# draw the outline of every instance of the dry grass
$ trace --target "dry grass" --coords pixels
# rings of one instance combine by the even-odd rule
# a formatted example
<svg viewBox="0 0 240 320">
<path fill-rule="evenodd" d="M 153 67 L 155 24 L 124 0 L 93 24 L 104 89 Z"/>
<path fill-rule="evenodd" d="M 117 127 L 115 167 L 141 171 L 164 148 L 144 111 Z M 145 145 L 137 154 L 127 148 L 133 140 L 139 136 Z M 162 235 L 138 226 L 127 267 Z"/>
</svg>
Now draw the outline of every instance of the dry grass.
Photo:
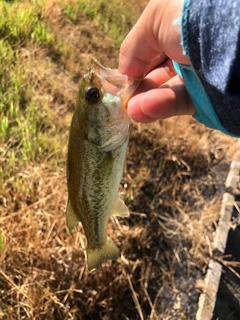
<svg viewBox="0 0 240 320">
<path fill-rule="evenodd" d="M 85 73 L 90 57 L 95 56 L 103 63 L 112 67 L 117 61 L 117 52 L 112 39 L 106 37 L 103 31 L 99 31 L 94 20 L 88 20 L 81 11 L 71 13 L 75 21 L 69 20 L 65 8 L 77 1 L 47 1 L 43 10 L 43 19 L 54 41 L 47 45 L 31 42 L 19 47 L 15 44 L 21 64 L 17 66 L 25 93 L 25 107 L 19 111 L 25 129 L 34 125 L 38 131 L 33 131 L 18 140 L 19 129 L 5 136 L 1 135 L 0 156 L 1 167 L 0 217 L 0 319 L 170 319 L 194 319 L 196 310 L 199 291 L 195 286 L 196 281 L 203 277 L 211 251 L 211 246 L 229 162 L 236 150 L 236 140 L 206 128 L 188 117 L 176 118 L 147 125 L 133 125 L 127 160 L 127 169 L 120 187 L 121 194 L 132 213 L 129 219 L 111 218 L 108 232 L 121 249 L 123 257 L 117 261 L 106 261 L 96 273 L 90 275 L 86 268 L 84 250 L 86 243 L 82 227 L 78 226 L 71 236 L 66 229 L 65 214 L 67 195 L 65 173 L 65 164 L 69 124 L 74 106 L 79 78 Z M 29 123 L 26 110 L 34 102 L 35 118 Z M 29 150 L 25 148 L 23 142 L 28 142 Z M 131 1 L 135 6 L 139 1 Z M 13 125 L 16 115 L 11 120 Z"/>
</svg>

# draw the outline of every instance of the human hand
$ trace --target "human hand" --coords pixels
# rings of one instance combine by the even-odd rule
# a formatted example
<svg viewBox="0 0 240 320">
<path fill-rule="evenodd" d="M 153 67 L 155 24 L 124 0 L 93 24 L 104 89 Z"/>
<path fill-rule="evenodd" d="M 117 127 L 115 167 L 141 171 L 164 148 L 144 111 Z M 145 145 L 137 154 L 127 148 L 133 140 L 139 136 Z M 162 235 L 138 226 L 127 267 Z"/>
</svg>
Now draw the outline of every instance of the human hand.
<svg viewBox="0 0 240 320">
<path fill-rule="evenodd" d="M 188 57 L 184 55 L 182 51 L 180 31 L 180 19 L 183 4 L 183 0 L 150 0 L 147 6 L 139 19 L 127 36 L 121 45 L 119 59 L 119 72 L 134 78 L 144 76 L 143 80 L 138 88 L 130 99 L 127 106 L 130 117 L 139 122 L 151 122 L 157 119 L 162 119 L 177 115 L 192 115 L 196 112 L 192 102 L 187 92 L 182 79 L 177 74 L 174 68 L 171 59 L 182 64 L 191 65 Z"/>
</svg>

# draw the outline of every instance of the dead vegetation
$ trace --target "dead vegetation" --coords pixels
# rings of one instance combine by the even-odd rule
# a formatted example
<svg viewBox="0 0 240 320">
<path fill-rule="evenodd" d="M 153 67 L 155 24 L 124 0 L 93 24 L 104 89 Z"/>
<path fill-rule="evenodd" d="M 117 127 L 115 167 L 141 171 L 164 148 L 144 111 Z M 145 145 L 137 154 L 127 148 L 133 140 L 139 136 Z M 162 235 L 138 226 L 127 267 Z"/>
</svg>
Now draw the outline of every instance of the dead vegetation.
<svg viewBox="0 0 240 320">
<path fill-rule="evenodd" d="M 148 125 L 133 124 L 127 159 L 127 168 L 120 187 L 121 195 L 132 212 L 130 218 L 124 219 L 111 218 L 108 233 L 122 250 L 122 258 L 117 261 L 106 261 L 96 273 L 89 274 L 85 263 L 84 248 L 86 243 L 81 225 L 70 235 L 66 228 L 65 213 L 67 194 L 65 172 L 65 164 L 69 123 L 74 107 L 79 79 L 87 71 L 89 59 L 94 56 L 107 66 L 116 66 L 117 50 L 112 39 L 101 30 L 95 20 L 90 20 L 79 8 L 73 22 L 66 13 L 66 7 L 73 8 L 78 1 L 47 1 L 42 10 L 46 24 L 54 40 L 46 46 L 31 42 L 18 48 L 18 55 L 26 73 L 21 82 L 25 99 L 25 108 L 30 108 L 29 103 L 33 96 L 36 105 L 37 135 L 25 136 L 25 141 L 32 142 L 31 148 L 39 148 L 26 154 L 33 157 L 24 158 L 21 152 L 24 140 L 18 140 L 18 131 L 0 140 L 1 183 L 0 200 L 0 319 L 145 319 L 195 319 L 199 291 L 198 280 L 203 278 L 211 251 L 211 246 L 230 160 L 237 148 L 236 140 L 206 128 L 188 117 L 175 118 Z M 138 6 L 136 12 L 140 11 L 139 1 L 131 1 L 132 5 Z M 28 121 L 25 126 L 31 126 Z"/>
</svg>

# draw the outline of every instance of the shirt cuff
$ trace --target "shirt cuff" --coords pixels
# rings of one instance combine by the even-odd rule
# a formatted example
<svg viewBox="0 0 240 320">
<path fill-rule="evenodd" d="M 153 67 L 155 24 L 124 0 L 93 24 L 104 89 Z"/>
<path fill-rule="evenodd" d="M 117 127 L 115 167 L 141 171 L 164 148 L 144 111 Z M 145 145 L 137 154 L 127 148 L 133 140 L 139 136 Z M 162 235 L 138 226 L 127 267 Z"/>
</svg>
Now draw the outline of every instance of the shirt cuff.
<svg viewBox="0 0 240 320">
<path fill-rule="evenodd" d="M 188 66 L 176 63 L 174 60 L 173 64 L 176 71 L 183 80 L 187 91 L 196 109 L 196 114 L 192 117 L 201 123 L 209 127 L 214 129 L 219 130 L 228 135 L 235 137 L 240 137 L 229 132 L 224 128 L 217 115 L 214 108 L 211 103 L 208 96 L 203 87 L 192 66 Z"/>
<path fill-rule="evenodd" d="M 213 129 L 219 130 L 224 133 L 231 136 L 239 138 L 239 135 L 235 135 L 226 130 L 219 119 L 213 106 L 204 88 L 193 67 L 176 63 L 178 62 L 173 61 L 173 64 L 176 71 L 183 80 L 187 91 L 196 109 L 196 113 L 193 117 L 199 122 Z M 187 24 L 188 20 L 189 8 L 191 0 L 184 0 L 183 9 L 181 15 L 181 43 L 183 50 L 183 54 L 189 56 L 188 37 L 188 33 Z"/>
</svg>

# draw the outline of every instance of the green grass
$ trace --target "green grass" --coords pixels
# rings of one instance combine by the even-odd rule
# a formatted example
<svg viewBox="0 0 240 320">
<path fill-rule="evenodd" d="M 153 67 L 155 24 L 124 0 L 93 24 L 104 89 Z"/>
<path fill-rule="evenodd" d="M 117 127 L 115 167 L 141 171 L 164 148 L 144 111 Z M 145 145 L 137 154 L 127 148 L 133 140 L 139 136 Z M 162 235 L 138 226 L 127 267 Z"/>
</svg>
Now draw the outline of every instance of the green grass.
<svg viewBox="0 0 240 320">
<path fill-rule="evenodd" d="M 107 0 L 94 0 L 90 2 L 87 0 L 78 0 L 79 5 L 81 10 L 91 19 L 98 23 L 102 31 L 112 38 L 114 41 L 116 46 L 119 48 L 121 43 L 128 32 L 133 25 L 136 20 L 136 13 L 134 13 L 132 6 L 128 5 L 126 1 L 118 0 L 112 1 L 111 5 L 110 7 Z"/>
<path fill-rule="evenodd" d="M 41 0 L 36 1 L 26 1 L 2 2 L 0 4 L 0 12 L 2 13 L 0 17 L 0 38 L 8 41 L 12 45 L 18 45 L 23 46 L 27 43 L 33 41 L 45 45 L 49 45 L 52 43 L 53 39 L 48 32 L 43 20 L 44 18 L 42 9 L 45 1 Z"/>
<path fill-rule="evenodd" d="M 35 159 L 42 151 L 44 138 L 42 136 L 40 128 L 44 127 L 44 122 L 51 122 L 49 115 L 46 109 L 39 112 L 38 108 L 44 106 L 39 106 L 34 93 L 34 89 L 29 79 L 28 69 L 19 55 L 23 48 L 27 51 L 26 47 L 30 47 L 35 44 L 42 47 L 46 47 L 51 46 L 53 39 L 53 35 L 48 32 L 44 19 L 44 1 L 41 0 L 37 1 L 17 1 L 9 3 L 5 2 L 0 2 L 0 12 L 4 13 L 0 17 L 0 142 L 14 145 L 14 147 L 19 146 L 17 154 L 18 158 L 25 160 L 28 159 Z"/>
<path fill-rule="evenodd" d="M 69 19 L 75 24 L 77 24 L 79 12 L 80 10 L 79 6 L 76 2 L 75 4 L 71 3 L 66 3 L 65 8 L 64 10 L 66 15 L 68 18 Z"/>
<path fill-rule="evenodd" d="M 11 185 L 11 189 L 14 194 L 23 194 L 26 199 L 31 199 L 33 195 L 32 185 L 28 181 L 24 182 L 21 175 L 24 170 L 33 164 L 36 166 L 44 161 L 54 154 L 56 163 L 63 158 L 63 152 L 59 151 L 63 149 L 60 143 L 62 139 L 59 128 L 56 125 L 54 117 L 51 113 L 46 100 L 42 99 L 39 91 L 43 82 L 38 83 L 36 79 L 42 79 L 35 73 L 34 60 L 34 51 L 50 49 L 52 45 L 54 37 L 48 30 L 45 18 L 45 2 L 41 0 L 37 1 L 25 1 L 3 2 L 0 3 L 0 25 L 0 183 L 4 191 L 6 185 Z M 40 69 L 44 73 L 44 60 L 42 60 Z"/>
<path fill-rule="evenodd" d="M 0 141 L 5 142 L 9 137 L 12 132 L 11 127 L 15 127 L 14 119 L 17 119 L 18 115 L 19 108 L 21 96 L 21 81 L 18 73 L 15 67 L 18 63 L 18 53 L 14 52 L 11 46 L 8 41 L 0 40 L 0 120 Z"/>
<path fill-rule="evenodd" d="M 28 70 L 25 69 L 25 65 L 21 64 L 17 51 L 14 52 L 12 48 L 8 42 L 0 40 L 0 123 L 0 142 L 7 145 L 10 152 L 13 146 L 15 149 L 15 155 L 18 159 L 27 160 L 35 160 L 43 151 L 44 138 L 41 130 L 44 126 L 45 121 L 50 123 L 50 117 L 48 111 L 43 109 L 40 113 L 36 103 L 33 90 L 28 79 Z M 11 160 L 15 157 L 11 156 Z"/>
<path fill-rule="evenodd" d="M 111 1 L 111 6 L 107 0 L 76 0 L 68 3 L 65 7 L 65 13 L 68 17 L 73 23 L 77 23 L 79 12 L 83 13 L 86 17 L 94 22 L 105 35 L 113 39 L 117 48 L 119 48 L 121 43 L 128 32 L 135 22 L 140 12 L 136 13 L 131 4 L 130 6 L 126 1 L 117 0 Z"/>
</svg>

